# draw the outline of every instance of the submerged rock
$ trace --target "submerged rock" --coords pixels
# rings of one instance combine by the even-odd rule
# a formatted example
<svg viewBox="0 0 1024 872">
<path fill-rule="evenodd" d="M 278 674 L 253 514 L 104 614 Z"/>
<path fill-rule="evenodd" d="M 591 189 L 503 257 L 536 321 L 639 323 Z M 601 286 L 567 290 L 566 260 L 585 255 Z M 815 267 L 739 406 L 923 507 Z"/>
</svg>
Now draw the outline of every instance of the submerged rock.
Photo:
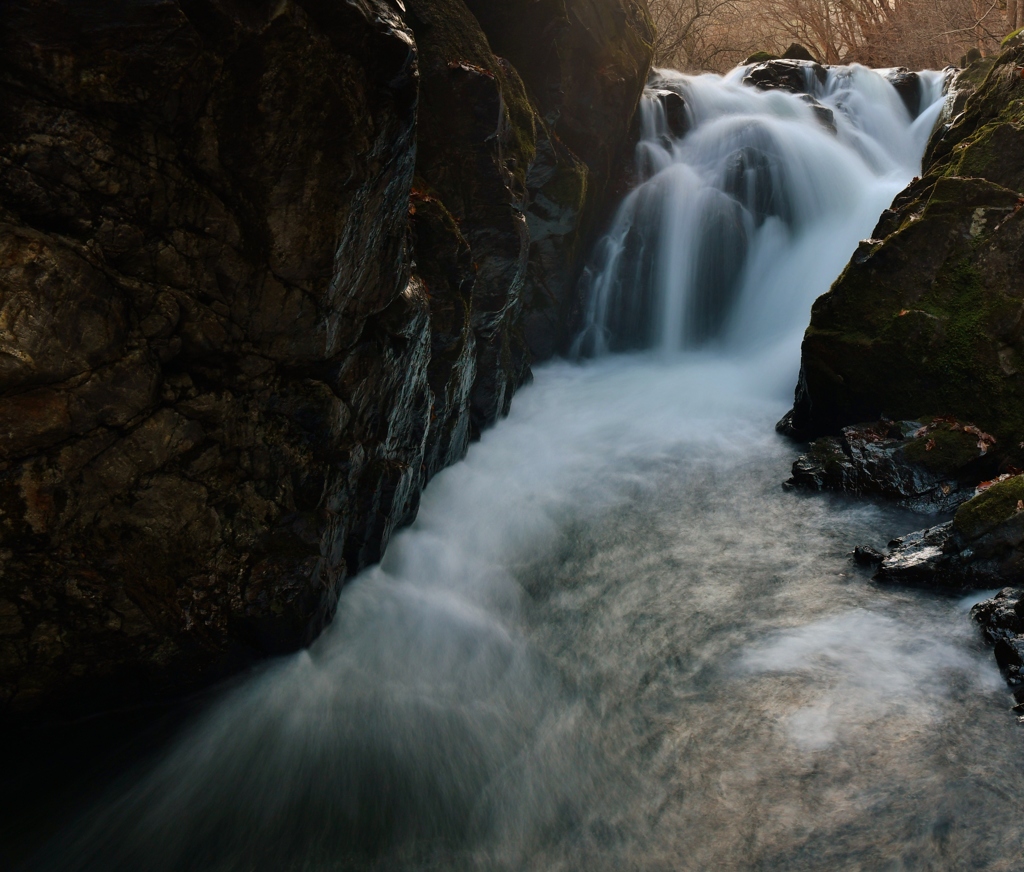
<svg viewBox="0 0 1024 872">
<path fill-rule="evenodd" d="M 950 419 L 931 419 L 924 421 L 882 421 L 845 427 L 839 437 L 822 437 L 811 444 L 810 451 L 796 460 L 787 486 L 816 490 L 841 491 L 856 495 L 874 495 L 883 497 L 915 511 L 932 512 L 950 511 L 973 496 L 977 482 L 995 472 L 994 460 L 989 451 L 995 440 L 970 424 L 965 425 Z"/>
<path fill-rule="evenodd" d="M 809 95 L 802 95 L 802 99 L 810 105 L 818 122 L 831 134 L 836 135 L 838 131 L 833 110 L 821 104 L 815 99 Z"/>
<path fill-rule="evenodd" d="M 662 105 L 668 130 L 673 138 L 680 139 L 689 131 L 690 122 L 686 114 L 686 107 L 684 99 L 677 91 L 651 88 L 650 92 Z"/>
</svg>

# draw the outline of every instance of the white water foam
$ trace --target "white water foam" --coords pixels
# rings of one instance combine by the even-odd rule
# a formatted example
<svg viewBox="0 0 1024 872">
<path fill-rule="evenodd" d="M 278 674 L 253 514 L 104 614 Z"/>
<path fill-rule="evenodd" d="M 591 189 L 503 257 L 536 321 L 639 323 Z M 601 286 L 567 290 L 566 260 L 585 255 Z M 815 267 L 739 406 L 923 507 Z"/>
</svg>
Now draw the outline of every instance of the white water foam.
<svg viewBox="0 0 1024 872">
<path fill-rule="evenodd" d="M 804 329 L 811 301 L 825 290 L 847 262 L 858 239 L 868 236 L 882 210 L 920 169 L 920 158 L 941 107 L 941 73 L 921 73 L 923 111 L 914 119 L 892 85 L 872 69 L 854 66 L 829 69 L 823 82 L 806 70 L 811 95 L 759 90 L 741 85 L 742 67 L 727 77 L 692 77 L 661 70 L 642 103 L 642 139 L 636 153 L 645 180 L 623 202 L 594 267 L 585 329 L 577 343 L 578 350 L 601 354 L 616 349 L 654 347 L 671 352 L 713 343 L 732 355 L 774 344 L 788 355 Z M 664 99 L 671 92 L 685 103 L 686 136 L 673 136 Z M 829 130 L 819 119 L 820 106 L 830 111 L 836 130 Z M 814 95 L 816 107 L 803 97 Z"/>
<path fill-rule="evenodd" d="M 750 674 L 780 673 L 807 677 L 806 700 L 784 717 L 785 734 L 801 749 L 818 752 L 830 748 L 849 732 L 898 713 L 922 725 L 943 717 L 944 690 L 953 674 L 963 676 L 978 687 L 997 692 L 1003 680 L 987 661 L 980 659 L 963 644 L 969 629 L 967 623 L 951 626 L 946 637 L 936 635 L 934 626 L 916 624 L 865 609 L 853 609 L 780 633 L 745 652 L 740 664 Z"/>
</svg>

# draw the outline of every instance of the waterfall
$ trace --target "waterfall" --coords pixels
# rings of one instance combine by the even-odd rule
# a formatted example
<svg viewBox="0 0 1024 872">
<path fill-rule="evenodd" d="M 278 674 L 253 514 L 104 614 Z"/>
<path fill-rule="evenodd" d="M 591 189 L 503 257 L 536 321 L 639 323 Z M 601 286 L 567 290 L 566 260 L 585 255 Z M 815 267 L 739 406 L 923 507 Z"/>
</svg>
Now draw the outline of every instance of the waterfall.
<svg viewBox="0 0 1024 872">
<path fill-rule="evenodd" d="M 593 262 L 588 316 L 579 347 L 599 358 L 550 363 L 518 394 L 510 415 L 429 484 L 416 523 L 396 535 L 384 559 L 343 589 L 335 621 L 309 649 L 265 665 L 228 689 L 163 751 L 117 781 L 43 847 L 30 869 L 88 872 L 364 872 L 368 870 L 659 870 L 845 868 L 951 868 L 949 858 L 989 858 L 986 868 L 1016 868 L 1024 773 L 1016 763 L 992 766 L 986 754 L 1015 760 L 1019 744 L 990 655 L 976 650 L 963 603 L 882 592 L 849 572 L 853 544 L 885 543 L 895 525 L 891 509 L 789 495 L 780 488 L 795 454 L 772 428 L 792 397 L 800 339 L 813 297 L 825 291 L 896 192 L 914 175 L 940 104 L 941 76 L 922 75 L 922 112 L 914 119 L 880 74 L 851 66 L 808 81 L 814 100 L 743 86 L 743 69 L 721 78 L 659 71 L 644 99 L 638 166 L 643 179 L 624 201 Z"/>
<path fill-rule="evenodd" d="M 689 77 L 666 69 L 655 73 L 640 105 L 641 138 L 635 157 L 641 181 L 624 200 L 591 265 L 585 327 L 577 343 L 577 352 L 594 353 L 650 348 L 675 352 L 715 346 L 732 352 L 771 342 L 804 326 L 809 304 L 841 270 L 860 235 L 866 235 L 882 210 L 920 168 L 920 158 L 942 105 L 943 73 L 919 73 L 920 105 L 925 108 L 914 118 L 885 73 L 857 66 L 824 69 L 807 64 L 803 70 L 807 94 L 760 90 L 743 84 L 744 67 L 727 76 Z"/>
</svg>

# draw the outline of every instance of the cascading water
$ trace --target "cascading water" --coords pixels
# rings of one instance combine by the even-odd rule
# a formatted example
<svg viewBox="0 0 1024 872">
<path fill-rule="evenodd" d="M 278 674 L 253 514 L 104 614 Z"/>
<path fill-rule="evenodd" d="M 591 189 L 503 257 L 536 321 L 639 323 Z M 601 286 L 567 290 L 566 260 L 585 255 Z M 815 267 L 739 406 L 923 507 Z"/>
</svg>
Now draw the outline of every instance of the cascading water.
<svg viewBox="0 0 1024 872">
<path fill-rule="evenodd" d="M 161 755 L 107 787 L 86 813 L 43 846 L 29 868 L 81 870 L 443 870 L 1020 869 L 1024 772 L 1005 690 L 960 601 L 874 587 L 851 567 L 846 554 L 855 543 L 878 543 L 918 522 L 897 510 L 830 497 L 801 498 L 779 489 L 794 453 L 771 428 L 788 405 L 808 310 L 900 187 L 915 173 L 942 89 L 937 74 L 923 77 L 923 112 L 915 121 L 879 74 L 853 68 L 831 70 L 813 93 L 833 113 L 835 134 L 822 125 L 822 113 L 794 94 L 754 92 L 732 76 L 690 78 L 662 71 L 644 102 L 643 182 L 626 200 L 596 261 L 584 351 L 654 346 L 657 352 L 547 365 L 518 397 L 510 416 L 429 485 L 417 523 L 397 536 L 384 561 L 344 589 L 335 622 L 309 650 L 271 665 L 228 692 Z M 686 136 L 672 136 L 658 91 L 674 91 L 686 101 Z"/>
<path fill-rule="evenodd" d="M 859 66 L 829 69 L 821 80 L 806 65 L 807 95 L 759 90 L 741 85 L 742 67 L 724 80 L 711 76 L 693 78 L 662 70 L 654 79 L 641 104 L 641 137 L 637 161 L 643 180 L 626 199 L 601 247 L 593 274 L 585 327 L 577 348 L 596 353 L 654 346 L 670 352 L 714 343 L 729 349 L 776 342 L 783 333 L 804 330 L 809 301 L 826 289 L 850 256 L 850 242 L 869 232 L 882 210 L 920 168 L 920 157 L 941 108 L 942 73 L 921 73 L 923 112 L 914 120 L 898 93 L 880 74 Z M 673 136 L 666 109 L 666 97 L 674 95 L 684 104 L 686 136 Z"/>
</svg>

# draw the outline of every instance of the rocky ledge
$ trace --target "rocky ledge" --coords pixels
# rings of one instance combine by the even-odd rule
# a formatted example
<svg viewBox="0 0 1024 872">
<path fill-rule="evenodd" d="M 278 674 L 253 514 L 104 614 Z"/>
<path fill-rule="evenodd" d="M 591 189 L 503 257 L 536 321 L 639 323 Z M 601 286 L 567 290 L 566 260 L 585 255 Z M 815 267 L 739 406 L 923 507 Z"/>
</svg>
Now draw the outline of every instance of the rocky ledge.
<svg viewBox="0 0 1024 872">
<path fill-rule="evenodd" d="M 970 424 L 962 424 L 951 418 L 927 418 L 922 421 L 883 421 L 844 427 L 838 437 L 826 436 L 813 441 L 808 452 L 797 459 L 786 486 L 814 490 L 842 491 L 856 495 L 873 495 L 888 499 L 906 508 L 924 512 L 949 512 L 974 495 L 977 482 L 995 473 L 996 459 L 991 451 L 996 439 Z"/>
<path fill-rule="evenodd" d="M 490 0 L 298 0 L 294 2 L 9 0 L 0 17 L 0 720 L 86 712 L 196 689 L 260 657 L 301 647 L 330 619 L 340 585 L 380 556 L 395 528 L 411 520 L 429 476 L 461 457 L 473 435 L 505 413 L 533 358 L 548 355 L 561 343 L 577 270 L 646 78 L 651 58 L 650 19 L 638 0 L 551 0 L 512 7 Z"/>
<path fill-rule="evenodd" d="M 1024 475 L 1004 476 L 994 481 L 982 483 L 976 496 L 962 504 L 951 521 L 900 537 L 889 543 L 889 553 L 881 561 L 875 577 L 880 580 L 947 590 L 965 590 L 997 587 L 1019 579 L 1024 568 Z"/>
</svg>

